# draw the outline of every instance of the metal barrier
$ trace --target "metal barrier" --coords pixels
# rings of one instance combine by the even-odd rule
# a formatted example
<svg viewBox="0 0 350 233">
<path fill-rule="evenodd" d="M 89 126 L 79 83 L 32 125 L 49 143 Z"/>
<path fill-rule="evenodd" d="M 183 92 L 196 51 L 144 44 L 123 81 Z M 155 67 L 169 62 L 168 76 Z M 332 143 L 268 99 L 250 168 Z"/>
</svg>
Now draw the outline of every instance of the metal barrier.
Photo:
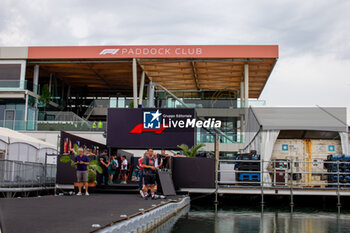
<svg viewBox="0 0 350 233">
<path fill-rule="evenodd" d="M 217 169 L 217 177 L 216 181 L 217 187 L 234 189 L 247 188 L 253 188 L 260 191 L 261 197 L 261 204 L 264 205 L 264 192 L 274 190 L 277 195 L 278 190 L 287 191 L 290 196 L 290 205 L 294 205 L 294 196 L 297 191 L 305 191 L 314 194 L 317 192 L 331 191 L 335 192 L 337 199 L 337 206 L 341 206 L 340 198 L 344 192 L 350 192 L 350 157 L 346 156 L 347 160 L 343 159 L 335 160 L 311 159 L 308 155 L 304 155 L 305 161 L 290 159 L 274 159 L 269 161 L 257 160 L 232 160 L 228 159 L 224 160 L 218 160 L 219 164 L 219 169 Z M 239 169 L 240 163 L 245 165 Z M 217 188 L 216 193 L 217 196 Z"/>
<path fill-rule="evenodd" d="M 342 161 L 328 161 L 324 160 L 310 161 L 282 160 L 273 160 L 269 161 L 255 160 L 241 160 L 219 159 L 219 175 L 218 184 L 221 185 L 236 187 L 258 187 L 262 186 L 267 188 L 271 187 L 288 188 L 292 187 L 297 188 L 305 187 L 310 188 L 326 188 L 333 189 L 339 187 L 343 189 L 350 189 L 350 162 Z M 256 167 L 251 169 L 248 167 L 254 164 L 260 164 L 258 170 Z M 243 169 L 239 169 L 239 164 L 244 164 Z M 329 164 L 328 169 L 327 169 L 325 164 Z"/>
<path fill-rule="evenodd" d="M 56 164 L 47 164 L 47 165 L 39 163 L 27 162 L 7 160 L 0 160 L 0 188 L 11 187 L 9 188 L 28 187 L 39 186 L 54 185 L 56 181 Z"/>
</svg>

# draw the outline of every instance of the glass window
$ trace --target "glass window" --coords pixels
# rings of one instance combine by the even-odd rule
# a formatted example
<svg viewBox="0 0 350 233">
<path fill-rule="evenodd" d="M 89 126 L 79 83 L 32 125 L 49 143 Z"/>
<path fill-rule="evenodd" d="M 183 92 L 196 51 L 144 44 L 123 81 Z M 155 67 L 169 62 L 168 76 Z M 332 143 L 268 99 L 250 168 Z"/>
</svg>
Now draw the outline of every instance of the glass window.
<svg viewBox="0 0 350 233">
<path fill-rule="evenodd" d="M 118 100 L 118 108 L 124 108 L 125 106 L 125 97 L 119 97 Z"/>
<path fill-rule="evenodd" d="M 112 97 L 111 96 L 110 101 L 109 107 L 112 108 L 116 108 L 117 106 L 117 97 Z"/>
</svg>

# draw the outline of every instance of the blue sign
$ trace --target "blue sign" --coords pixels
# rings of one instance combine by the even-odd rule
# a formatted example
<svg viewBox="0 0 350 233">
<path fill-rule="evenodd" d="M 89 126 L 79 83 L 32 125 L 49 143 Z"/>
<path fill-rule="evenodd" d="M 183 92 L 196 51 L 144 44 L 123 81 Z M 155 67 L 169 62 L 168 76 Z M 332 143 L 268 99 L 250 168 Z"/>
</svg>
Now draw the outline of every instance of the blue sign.
<svg viewBox="0 0 350 233">
<path fill-rule="evenodd" d="M 333 145 L 328 145 L 328 151 L 333 152 L 335 151 L 335 146 Z"/>
<path fill-rule="evenodd" d="M 288 151 L 288 144 L 282 144 L 282 151 Z"/>
<path fill-rule="evenodd" d="M 143 114 L 143 128 L 146 129 L 160 129 L 161 127 L 161 114 L 158 109 L 157 111 L 145 111 Z"/>
</svg>

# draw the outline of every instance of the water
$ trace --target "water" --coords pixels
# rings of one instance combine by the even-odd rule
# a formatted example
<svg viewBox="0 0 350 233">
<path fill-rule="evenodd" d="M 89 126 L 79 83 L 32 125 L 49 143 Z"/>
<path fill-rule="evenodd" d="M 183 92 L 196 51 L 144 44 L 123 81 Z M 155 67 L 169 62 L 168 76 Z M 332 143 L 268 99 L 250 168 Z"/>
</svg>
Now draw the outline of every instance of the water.
<svg viewBox="0 0 350 233">
<path fill-rule="evenodd" d="M 264 208 L 258 207 L 240 207 L 234 208 L 232 205 L 224 207 L 221 205 L 215 207 L 215 205 L 192 205 L 189 212 L 179 217 L 170 230 L 165 232 L 178 233 L 194 233 L 198 232 L 202 233 L 209 232 L 207 233 L 246 232 L 275 233 L 279 232 L 298 233 L 304 232 L 311 233 L 342 232 L 350 232 L 350 212 L 338 209 L 335 207 L 331 209 L 322 209 L 305 207 L 301 208 L 277 207 Z"/>
</svg>

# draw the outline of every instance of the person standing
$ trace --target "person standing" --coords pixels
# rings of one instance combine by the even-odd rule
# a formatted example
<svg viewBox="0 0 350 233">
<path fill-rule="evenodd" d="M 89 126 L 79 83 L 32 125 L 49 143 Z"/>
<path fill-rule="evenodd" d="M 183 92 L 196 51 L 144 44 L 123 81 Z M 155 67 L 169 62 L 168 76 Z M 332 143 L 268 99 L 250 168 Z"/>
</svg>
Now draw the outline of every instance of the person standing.
<svg viewBox="0 0 350 233">
<path fill-rule="evenodd" d="M 104 150 L 102 154 L 98 156 L 98 160 L 99 164 L 102 169 L 102 174 L 97 173 L 97 184 L 102 185 L 102 184 L 107 185 L 108 183 L 109 178 L 108 175 L 108 166 L 109 166 L 107 154 L 107 150 Z"/>
<path fill-rule="evenodd" d="M 110 178 L 109 180 L 109 184 L 113 184 L 113 178 L 115 174 L 118 167 L 118 161 L 116 159 L 116 155 L 114 155 L 110 157 L 109 162 L 108 170 L 109 178 Z"/>
<path fill-rule="evenodd" d="M 154 165 L 156 169 L 154 170 L 156 171 L 160 169 L 161 167 L 162 169 L 163 162 L 162 155 L 154 153 L 153 152 Z"/>
<path fill-rule="evenodd" d="M 153 153 L 149 153 L 154 151 L 151 149 L 149 149 L 148 152 L 146 152 L 142 162 L 142 166 L 144 170 L 144 184 L 145 184 L 143 188 L 144 194 L 145 199 L 147 199 L 149 195 L 148 193 L 150 190 L 152 199 L 156 198 L 155 197 L 155 192 L 154 188 L 155 184 L 155 176 L 153 171 L 156 169 L 154 165 Z"/>
<path fill-rule="evenodd" d="M 138 160 L 137 168 L 139 169 L 139 181 L 138 185 L 139 191 L 142 197 L 145 197 L 142 195 L 144 195 L 142 190 L 143 186 L 143 170 L 142 163 L 143 157 L 142 157 L 139 159 Z"/>
<path fill-rule="evenodd" d="M 85 195 L 87 196 L 89 195 L 88 190 L 88 172 L 87 165 L 89 165 L 89 160 L 87 156 L 83 154 L 83 148 L 79 148 L 78 153 L 79 151 L 79 155 L 76 156 L 74 161 L 74 165 L 76 165 L 77 171 L 76 171 L 78 186 L 78 190 L 79 190 L 77 194 L 78 196 L 82 195 L 81 190 L 83 185 L 84 187 L 85 185 Z"/>
<path fill-rule="evenodd" d="M 103 126 L 103 122 L 101 121 L 99 121 L 98 124 L 98 129 L 99 131 L 102 130 Z"/>
<path fill-rule="evenodd" d="M 166 154 L 165 150 L 163 149 L 161 149 L 161 154 L 158 156 L 161 156 L 162 160 L 162 168 L 166 168 L 169 169 L 170 162 L 169 162 L 171 159 L 171 155 Z"/>
<path fill-rule="evenodd" d="M 153 153 L 154 166 L 155 168 L 153 171 L 155 178 L 155 182 L 154 191 L 157 192 L 158 186 L 159 184 L 160 186 L 160 181 L 158 171 L 162 168 L 163 164 L 163 160 L 161 155 L 159 154 Z"/>
<path fill-rule="evenodd" d="M 128 162 L 125 155 L 124 154 L 121 158 L 121 176 L 122 180 L 121 184 L 127 184 L 128 167 Z"/>
</svg>

